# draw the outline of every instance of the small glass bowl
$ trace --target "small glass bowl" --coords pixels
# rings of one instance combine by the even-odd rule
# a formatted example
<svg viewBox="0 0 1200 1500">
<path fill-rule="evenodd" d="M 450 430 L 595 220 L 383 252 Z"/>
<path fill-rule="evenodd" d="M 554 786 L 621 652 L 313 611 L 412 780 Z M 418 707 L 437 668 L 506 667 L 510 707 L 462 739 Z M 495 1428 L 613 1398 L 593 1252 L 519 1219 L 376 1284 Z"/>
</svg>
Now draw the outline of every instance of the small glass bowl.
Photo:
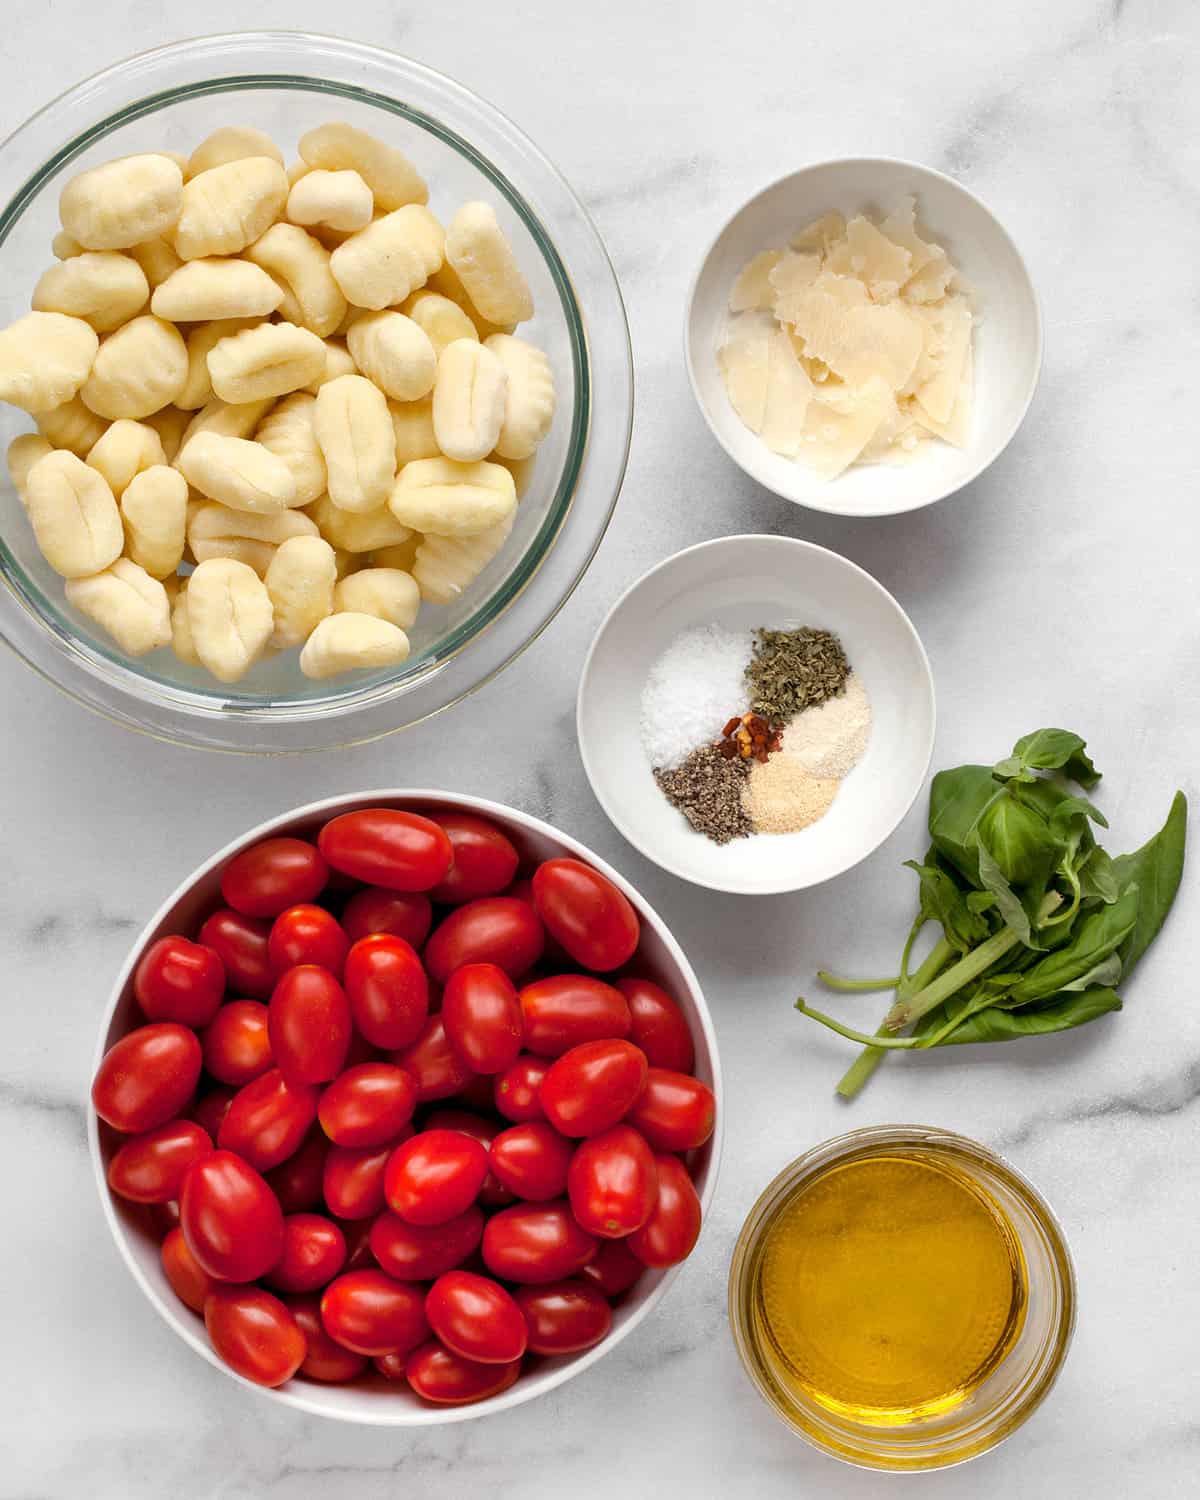
<svg viewBox="0 0 1200 1500">
<path fill-rule="evenodd" d="M 778 1416 L 817 1449 L 861 1468 L 897 1471 L 922 1471 L 952 1466 L 982 1454 L 1012 1434 L 1043 1401 L 1061 1370 L 1074 1329 L 1076 1294 L 1074 1270 L 1061 1225 L 1035 1188 L 1000 1156 L 965 1137 L 928 1127 L 901 1125 L 863 1128 L 827 1141 L 795 1160 L 771 1182 L 749 1213 L 734 1249 L 729 1282 L 729 1318 L 739 1357 L 757 1389 Z M 1025 1263 L 1027 1299 L 1021 1331 L 1006 1357 L 988 1374 L 970 1397 L 951 1411 L 896 1426 L 873 1426 L 821 1407 L 798 1385 L 761 1333 L 760 1279 L 767 1232 L 787 1203 L 829 1167 L 890 1150 L 915 1151 L 965 1172 L 996 1201 L 1009 1222 Z"/>
<path fill-rule="evenodd" d="M 411 633 L 412 654 L 402 667 L 314 682 L 301 675 L 295 651 L 263 659 L 236 687 L 225 686 L 163 649 L 137 661 L 124 656 L 97 627 L 65 602 L 62 582 L 41 556 L 13 487 L 0 471 L 0 639 L 67 695 L 117 722 L 174 742 L 226 750 L 288 752 L 362 742 L 418 722 L 464 697 L 500 671 L 546 627 L 581 578 L 605 531 L 625 472 L 632 418 L 632 365 L 627 322 L 614 272 L 591 219 L 557 170 L 509 120 L 465 88 L 422 65 L 374 47 L 308 34 L 256 32 L 191 40 L 132 57 L 60 95 L 0 146 L 0 180 L 11 197 L 0 209 L 0 327 L 25 314 L 37 276 L 50 264 L 61 188 L 71 175 L 119 155 L 162 149 L 188 152 L 217 126 L 237 123 L 263 128 L 293 160 L 300 135 L 317 124 L 342 118 L 404 148 L 430 182 L 432 208 L 445 222 L 461 202 L 482 197 L 494 205 L 533 291 L 537 315 L 519 330 L 547 352 L 555 374 L 559 410 L 528 479 L 512 534 L 502 552 L 456 603 L 425 607 Z M 0 407 L 0 451 L 32 421 L 16 408 Z"/>
</svg>

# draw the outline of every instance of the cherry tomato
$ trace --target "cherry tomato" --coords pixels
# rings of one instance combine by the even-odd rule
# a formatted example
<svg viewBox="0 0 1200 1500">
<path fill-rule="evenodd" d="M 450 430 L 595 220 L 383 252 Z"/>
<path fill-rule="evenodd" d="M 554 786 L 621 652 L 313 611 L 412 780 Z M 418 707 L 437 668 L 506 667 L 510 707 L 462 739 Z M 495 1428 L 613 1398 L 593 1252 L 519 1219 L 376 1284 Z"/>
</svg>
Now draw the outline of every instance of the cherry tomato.
<svg viewBox="0 0 1200 1500">
<path fill-rule="evenodd" d="M 97 1114 L 116 1130 L 132 1134 L 142 1134 L 179 1116 L 190 1100 L 199 1077 L 202 1058 L 200 1043 L 193 1031 L 176 1023 L 152 1023 L 131 1031 L 112 1046 L 103 1057 L 92 1086 L 92 1102 Z"/>
<path fill-rule="evenodd" d="M 218 1132 L 218 1143 L 222 1150 L 235 1152 L 258 1171 L 264 1172 L 280 1164 L 299 1149 L 317 1114 L 318 1091 L 312 1086 L 289 1083 L 278 1069 L 272 1069 L 238 1091 Z"/>
<path fill-rule="evenodd" d="M 212 1142 L 208 1134 L 195 1122 L 180 1119 L 170 1122 L 129 1140 L 117 1151 L 110 1164 L 107 1176 L 109 1187 L 122 1197 L 142 1203 L 164 1203 L 178 1198 L 183 1178 L 192 1163 L 213 1150 Z"/>
<path fill-rule="evenodd" d="M 446 982 L 441 1014 L 450 1045 L 471 1071 L 481 1074 L 500 1073 L 515 1061 L 520 1051 L 522 1036 L 522 1012 L 515 987 L 501 968 L 491 963 L 467 964 L 455 970 Z"/>
<path fill-rule="evenodd" d="M 134 973 L 134 993 L 143 1012 L 150 1021 L 173 1022 L 194 1028 L 204 1027 L 213 1019 L 224 993 L 225 975 L 220 958 L 213 949 L 176 935 L 160 938 L 145 951 Z"/>
<path fill-rule="evenodd" d="M 508 887 L 516 873 L 519 862 L 517 850 L 506 836 L 492 823 L 469 813 L 434 813 L 433 820 L 447 833 L 453 849 L 453 864 L 444 879 L 430 891 L 431 898 L 438 902 L 457 905 L 477 898 L 499 894 Z"/>
<path fill-rule="evenodd" d="M 520 993 L 525 1045 L 531 1052 L 555 1058 L 584 1042 L 625 1038 L 631 1029 L 631 1017 L 624 996 L 612 986 L 591 976 L 563 974 L 537 980 L 525 986 Z"/>
<path fill-rule="evenodd" d="M 544 1111 L 540 1102 L 540 1086 L 551 1064 L 548 1060 L 530 1055 L 523 1055 L 510 1067 L 495 1078 L 494 1104 L 497 1111 L 507 1119 L 520 1123 L 544 1119 Z"/>
<path fill-rule="evenodd" d="M 498 1282 L 472 1272 L 453 1269 L 437 1279 L 426 1295 L 425 1310 L 431 1329 L 445 1347 L 465 1358 L 488 1364 L 506 1364 L 519 1359 L 525 1350 L 527 1339 L 525 1321 L 515 1300 Z"/>
<path fill-rule="evenodd" d="M 512 979 L 520 978 L 539 960 L 544 946 L 543 928 L 536 914 L 528 904 L 510 897 L 499 896 L 481 898 L 453 909 L 432 933 L 423 953 L 430 976 L 443 985 L 454 970 L 467 964 L 495 963 Z"/>
<path fill-rule="evenodd" d="M 500 1129 L 499 1123 L 472 1111 L 459 1108 L 444 1108 L 431 1112 L 424 1120 L 423 1129 L 445 1129 L 462 1131 L 480 1142 L 488 1151 Z M 499 1181 L 490 1168 L 479 1191 L 479 1202 L 487 1206 L 505 1205 L 515 1201 L 515 1195 Z"/>
<path fill-rule="evenodd" d="M 175 1227 L 169 1231 L 162 1242 L 160 1254 L 164 1273 L 176 1296 L 193 1311 L 202 1313 L 207 1296 L 217 1283 L 198 1264 L 188 1247 L 181 1228 Z"/>
<path fill-rule="evenodd" d="M 594 1285 L 608 1298 L 617 1297 L 634 1285 L 646 1268 L 632 1253 L 625 1240 L 603 1240 L 594 1258 L 583 1267 L 579 1274 L 582 1278 Z"/>
<path fill-rule="evenodd" d="M 297 1151 L 277 1167 L 265 1174 L 267 1182 L 278 1199 L 285 1215 L 297 1214 L 314 1208 L 321 1202 L 324 1165 L 328 1147 L 327 1139 L 319 1128 L 312 1128 Z"/>
<path fill-rule="evenodd" d="M 422 893 L 389 891 L 378 887 L 367 887 L 350 896 L 342 912 L 342 926 L 350 942 L 354 943 L 373 933 L 384 933 L 398 936 L 417 949 L 423 945 L 432 925 L 432 907 L 429 897 Z"/>
<path fill-rule="evenodd" d="M 342 814 L 324 825 L 317 841 L 321 853 L 332 867 L 367 884 L 404 892 L 425 892 L 445 878 L 453 859 L 453 849 L 447 834 L 435 823 L 419 814 L 386 808 L 377 808 Z"/>
<path fill-rule="evenodd" d="M 343 1233 L 331 1219 L 319 1214 L 299 1213 L 284 1218 L 284 1247 L 281 1257 L 264 1278 L 277 1290 L 290 1293 L 311 1292 L 323 1287 L 341 1271 L 346 1261 L 347 1249 Z"/>
<path fill-rule="evenodd" d="M 375 1370 L 387 1380 L 407 1385 L 406 1366 L 409 1356 L 396 1354 L 380 1356 L 371 1362 Z"/>
<path fill-rule="evenodd" d="M 267 1007 L 258 1001 L 234 1000 L 221 1007 L 201 1037 L 205 1070 L 221 1082 L 240 1087 L 260 1076 L 271 1067 L 273 1060 Z"/>
<path fill-rule="evenodd" d="M 560 1197 L 566 1192 L 568 1171 L 574 1148 L 572 1143 L 542 1120 L 515 1125 L 497 1134 L 492 1142 L 489 1155 L 492 1171 L 500 1182 L 519 1198 L 530 1201 L 546 1201 Z"/>
<path fill-rule="evenodd" d="M 591 1136 L 607 1130 L 624 1117 L 642 1092 L 647 1078 L 646 1058 L 640 1049 L 626 1041 L 617 1039 L 583 1043 L 560 1056 L 550 1068 L 541 1086 L 540 1099 L 548 1121 L 561 1133 L 572 1137 Z"/>
<path fill-rule="evenodd" d="M 576 859 L 558 858 L 543 862 L 533 874 L 533 902 L 544 926 L 576 962 L 591 970 L 606 972 L 617 968 L 629 960 L 637 948 L 640 935 L 640 922 L 630 902 L 606 876 Z"/>
<path fill-rule="evenodd" d="M 243 915 L 255 918 L 274 918 L 291 906 L 314 901 L 326 884 L 329 872 L 325 860 L 312 844 L 292 837 L 273 837 L 265 840 L 235 855 L 225 867 L 221 881 L 222 896 L 229 907 Z"/>
<path fill-rule="evenodd" d="M 645 1224 L 627 1238 L 629 1249 L 646 1267 L 659 1268 L 675 1264 L 687 1258 L 696 1243 L 701 1227 L 701 1209 L 699 1200 L 685 1166 L 677 1157 L 665 1153 L 654 1156 L 658 1182 L 658 1194 L 653 1211 Z"/>
<path fill-rule="evenodd" d="M 349 939 L 336 919 L 321 906 L 302 904 L 288 908 L 275 919 L 268 938 L 268 956 L 274 973 L 281 975 L 291 968 L 302 965 L 314 965 L 327 970 L 337 977 L 342 975 L 349 946 Z"/>
<path fill-rule="evenodd" d="M 394 1150 L 387 1166 L 385 1177 L 385 1195 L 390 1208 L 408 1222 L 423 1225 L 439 1224 L 459 1215 L 475 1202 L 488 1169 L 488 1152 L 479 1141 L 459 1130 L 434 1129 L 420 1132 Z"/>
<path fill-rule="evenodd" d="M 325 1202 L 331 1213 L 342 1219 L 355 1221 L 373 1217 L 383 1211 L 386 1205 L 384 1189 L 385 1171 L 388 1160 L 396 1144 L 412 1134 L 407 1126 L 395 1142 L 376 1148 L 331 1147 L 325 1158 L 323 1188 Z"/>
<path fill-rule="evenodd" d="M 206 1300 L 204 1311 L 205 1322 L 213 1347 L 225 1363 L 245 1378 L 268 1387 L 279 1386 L 295 1375 L 307 1353 L 305 1337 L 291 1313 L 280 1299 L 259 1288 L 217 1286 Z"/>
<path fill-rule="evenodd" d="M 577 1223 L 567 1202 L 563 1200 L 545 1204 L 521 1204 L 499 1211 L 486 1224 L 481 1247 L 484 1263 L 493 1274 L 505 1280 L 520 1283 L 543 1283 L 561 1280 L 578 1272 L 596 1253 L 598 1241 Z"/>
<path fill-rule="evenodd" d="M 217 1150 L 194 1163 L 185 1177 L 180 1198 L 181 1228 L 193 1257 L 204 1271 L 218 1280 L 243 1282 L 257 1279 L 277 1262 L 283 1250 L 284 1220 L 278 1201 L 259 1172 L 228 1150 Z"/>
<path fill-rule="evenodd" d="M 320 1315 L 320 1299 L 314 1296 L 287 1297 L 286 1304 L 305 1338 L 306 1344 L 306 1355 L 299 1369 L 300 1374 L 309 1378 L 328 1383 L 342 1383 L 352 1380 L 368 1367 L 367 1357 L 348 1350 L 332 1339 L 326 1331 Z"/>
<path fill-rule="evenodd" d="M 657 1178 L 654 1155 L 637 1131 L 626 1125 L 618 1125 L 602 1133 L 590 1137 L 580 1145 L 573 1156 L 568 1176 L 568 1194 L 572 1211 L 582 1228 L 602 1238 L 623 1238 L 646 1223 L 654 1207 L 657 1193 Z"/>
<path fill-rule="evenodd" d="M 515 1382 L 520 1372 L 522 1362 L 518 1360 L 506 1365 L 486 1364 L 465 1359 L 449 1350 L 436 1340 L 432 1340 L 410 1353 L 405 1366 L 405 1375 L 413 1391 L 424 1400 L 435 1404 L 452 1405 L 468 1404 L 500 1394 Z"/>
<path fill-rule="evenodd" d="M 393 1142 L 411 1118 L 417 1099 L 416 1082 L 406 1070 L 387 1063 L 367 1063 L 344 1071 L 320 1096 L 319 1117 L 323 1131 L 338 1145 L 354 1147 L 374 1147 Z"/>
<path fill-rule="evenodd" d="M 543 1286 L 526 1286 L 518 1289 L 514 1297 L 526 1324 L 528 1350 L 535 1354 L 558 1355 L 581 1352 L 601 1342 L 612 1328 L 612 1311 L 605 1297 L 596 1285 L 578 1280 L 566 1280 Z"/>
<path fill-rule="evenodd" d="M 392 1212 L 381 1213 L 370 1226 L 369 1248 L 382 1269 L 399 1280 L 410 1281 L 430 1280 L 459 1266 L 475 1252 L 482 1238 L 484 1222 L 482 1211 L 474 1204 L 461 1214 L 440 1224 L 429 1226 L 412 1225 Z"/>
<path fill-rule="evenodd" d="M 396 1280 L 379 1270 L 365 1269 L 344 1273 L 327 1287 L 321 1299 L 321 1317 L 326 1330 L 339 1344 L 360 1354 L 378 1356 L 412 1350 L 429 1336 L 422 1289 Z"/>
<path fill-rule="evenodd" d="M 203 1129 L 213 1142 L 217 1139 L 220 1126 L 229 1108 L 236 1091 L 229 1087 L 220 1087 L 210 1090 L 198 1098 L 193 1104 L 190 1111 L 190 1118 Z"/>
<path fill-rule="evenodd" d="M 227 909 L 220 909 L 212 914 L 200 928 L 199 942 L 217 952 L 223 967 L 227 984 L 234 991 L 256 998 L 269 996 L 276 977 L 269 958 L 269 942 L 270 924 Z"/>
<path fill-rule="evenodd" d="M 630 1010 L 632 1021 L 629 1037 L 645 1054 L 650 1066 L 690 1073 L 694 1065 L 694 1046 L 689 1025 L 679 1005 L 661 987 L 646 978 L 623 978 L 615 981 L 615 985 L 625 997 Z"/>
<path fill-rule="evenodd" d="M 428 982 L 420 959 L 414 948 L 402 938 L 379 932 L 360 939 L 350 949 L 345 968 L 345 983 L 354 1022 L 360 1033 L 376 1047 L 399 1050 L 412 1045 L 420 1034 L 429 1012 Z"/>
<path fill-rule="evenodd" d="M 351 1011 L 345 992 L 331 972 L 311 964 L 289 969 L 277 982 L 270 1001 L 268 1016 L 270 1042 L 276 1066 L 290 1083 L 299 1085 L 321 1083 L 335 1078 L 343 1068 L 352 1033 Z"/>
<path fill-rule="evenodd" d="M 409 1048 L 390 1054 L 390 1061 L 408 1071 L 416 1081 L 419 1101 L 424 1102 L 451 1097 L 459 1093 L 469 1081 L 470 1073 L 450 1047 L 441 1016 L 434 1015 L 429 1017 L 416 1041 Z"/>
<path fill-rule="evenodd" d="M 659 1068 L 650 1068 L 644 1088 L 628 1116 L 628 1123 L 636 1127 L 657 1151 L 682 1152 L 700 1146 L 711 1136 L 715 1122 L 715 1102 L 711 1089 L 691 1075 Z"/>
</svg>

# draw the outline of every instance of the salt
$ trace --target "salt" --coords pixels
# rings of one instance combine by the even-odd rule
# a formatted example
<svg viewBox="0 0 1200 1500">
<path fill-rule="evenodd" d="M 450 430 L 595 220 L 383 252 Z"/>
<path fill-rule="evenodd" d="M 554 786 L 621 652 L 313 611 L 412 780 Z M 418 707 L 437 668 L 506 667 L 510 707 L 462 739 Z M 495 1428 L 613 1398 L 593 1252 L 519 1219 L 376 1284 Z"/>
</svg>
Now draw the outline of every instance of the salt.
<svg viewBox="0 0 1200 1500">
<path fill-rule="evenodd" d="M 641 693 L 641 738 L 651 767 L 674 769 L 697 747 L 716 741 L 729 718 L 744 711 L 747 695 L 744 673 L 753 651 L 752 632 L 731 632 L 716 624 L 692 628 L 678 635 L 651 666 Z"/>
</svg>

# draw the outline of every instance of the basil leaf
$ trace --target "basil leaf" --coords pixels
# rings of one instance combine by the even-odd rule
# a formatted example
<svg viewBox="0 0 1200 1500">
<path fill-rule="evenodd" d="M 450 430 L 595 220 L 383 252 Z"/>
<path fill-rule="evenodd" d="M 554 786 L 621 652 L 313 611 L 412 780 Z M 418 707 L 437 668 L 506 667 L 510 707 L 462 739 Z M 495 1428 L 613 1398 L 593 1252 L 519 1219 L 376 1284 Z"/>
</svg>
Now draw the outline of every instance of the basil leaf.
<svg viewBox="0 0 1200 1500">
<path fill-rule="evenodd" d="M 973 885 L 979 885 L 977 852 L 971 840 L 979 817 L 999 791 L 988 767 L 976 765 L 966 765 L 937 773 L 933 779 L 930 792 L 929 832 L 935 849 Z"/>
<path fill-rule="evenodd" d="M 1088 818 L 1103 828 L 1108 828 L 1107 819 L 1101 811 L 1085 797 L 1067 796 L 1057 803 L 1050 814 L 1048 821 L 1051 834 L 1061 840 L 1066 841 L 1071 833 L 1076 830 L 1081 819 L 1085 829 Z"/>
<path fill-rule="evenodd" d="M 1063 845 L 1052 836 L 1045 817 L 1006 790 L 987 807 L 978 820 L 975 837 L 985 847 L 1011 886 L 1038 886 L 1043 890 L 1063 851 Z"/>
<path fill-rule="evenodd" d="M 1010 1010 L 990 1007 L 968 1017 L 942 1040 L 938 1045 L 1003 1042 L 1068 1030 L 1086 1024 L 1103 1015 L 1122 1008 L 1122 1000 L 1112 989 L 1097 986 L 1038 1009 Z M 949 1018 L 940 1009 L 933 1013 L 943 1027 Z"/>
<path fill-rule="evenodd" d="M 1082 896 L 1086 898 L 1097 899 L 1106 903 L 1116 902 L 1120 894 L 1120 887 L 1113 860 L 1101 846 L 1095 844 L 1077 870 Z"/>
<path fill-rule="evenodd" d="M 1068 988 L 1094 971 L 1098 964 L 1116 951 L 1134 929 L 1138 907 L 1137 887 L 1130 887 L 1115 904 L 1102 907 L 1080 920 L 1068 944 L 1049 953 L 1024 974 L 1012 990 L 1013 1003 L 1019 1006 L 1046 999 Z"/>
<path fill-rule="evenodd" d="M 1080 992 L 1096 986 L 1112 987 L 1119 983 L 1122 977 L 1123 967 L 1119 954 L 1114 951 L 1098 961 L 1086 972 L 1073 981 L 1062 986 L 1062 993 Z"/>
<path fill-rule="evenodd" d="M 1172 905 L 1181 880 L 1185 855 L 1187 811 L 1186 797 L 1180 790 L 1175 796 L 1164 826 L 1136 852 L 1112 859 L 1112 871 L 1122 891 L 1136 885 L 1138 892 L 1137 923 L 1120 951 L 1127 977 L 1157 935 Z"/>
<path fill-rule="evenodd" d="M 984 919 L 968 907 L 965 894 L 941 866 L 931 861 L 937 858 L 932 850 L 930 862 L 905 861 L 906 866 L 917 873 L 920 883 L 921 910 L 923 915 L 940 923 L 947 941 L 962 954 L 989 935 L 989 927 Z"/>
<path fill-rule="evenodd" d="M 1033 933 L 1032 924 L 1028 914 L 997 863 L 985 846 L 981 843 L 975 847 L 980 881 L 993 898 L 1004 924 L 1028 947 L 1037 947 L 1041 946 Z"/>
<path fill-rule="evenodd" d="M 1036 731 L 1021 738 L 1015 745 L 1011 756 L 1000 762 L 993 768 L 995 775 L 1003 779 L 1014 777 L 1029 779 L 1024 773 L 1030 770 L 1060 770 L 1067 777 L 1086 789 L 1093 787 L 1101 778 L 1085 749 L 1086 742 L 1078 735 L 1061 729 L 1049 728 Z"/>
</svg>

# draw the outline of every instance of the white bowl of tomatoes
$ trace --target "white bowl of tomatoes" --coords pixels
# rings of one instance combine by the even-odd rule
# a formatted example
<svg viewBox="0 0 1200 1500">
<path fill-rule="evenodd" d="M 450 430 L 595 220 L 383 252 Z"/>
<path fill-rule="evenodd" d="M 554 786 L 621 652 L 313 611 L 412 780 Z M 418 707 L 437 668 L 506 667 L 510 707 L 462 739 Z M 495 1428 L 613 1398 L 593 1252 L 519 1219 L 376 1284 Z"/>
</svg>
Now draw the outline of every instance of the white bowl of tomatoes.
<svg viewBox="0 0 1200 1500">
<path fill-rule="evenodd" d="M 649 1316 L 694 1245 L 713 1194 L 723 1128 L 716 1039 L 696 976 L 664 923 L 625 879 L 582 845 L 536 818 L 487 800 L 425 790 L 330 798 L 265 822 L 214 855 L 173 893 L 147 925 L 119 976 L 101 1028 L 89 1116 L 89 1142 L 107 1222 L 127 1266 L 160 1315 L 198 1354 L 271 1399 L 323 1416 L 371 1425 L 421 1426 L 485 1415 L 532 1399 L 587 1368 Z"/>
</svg>

